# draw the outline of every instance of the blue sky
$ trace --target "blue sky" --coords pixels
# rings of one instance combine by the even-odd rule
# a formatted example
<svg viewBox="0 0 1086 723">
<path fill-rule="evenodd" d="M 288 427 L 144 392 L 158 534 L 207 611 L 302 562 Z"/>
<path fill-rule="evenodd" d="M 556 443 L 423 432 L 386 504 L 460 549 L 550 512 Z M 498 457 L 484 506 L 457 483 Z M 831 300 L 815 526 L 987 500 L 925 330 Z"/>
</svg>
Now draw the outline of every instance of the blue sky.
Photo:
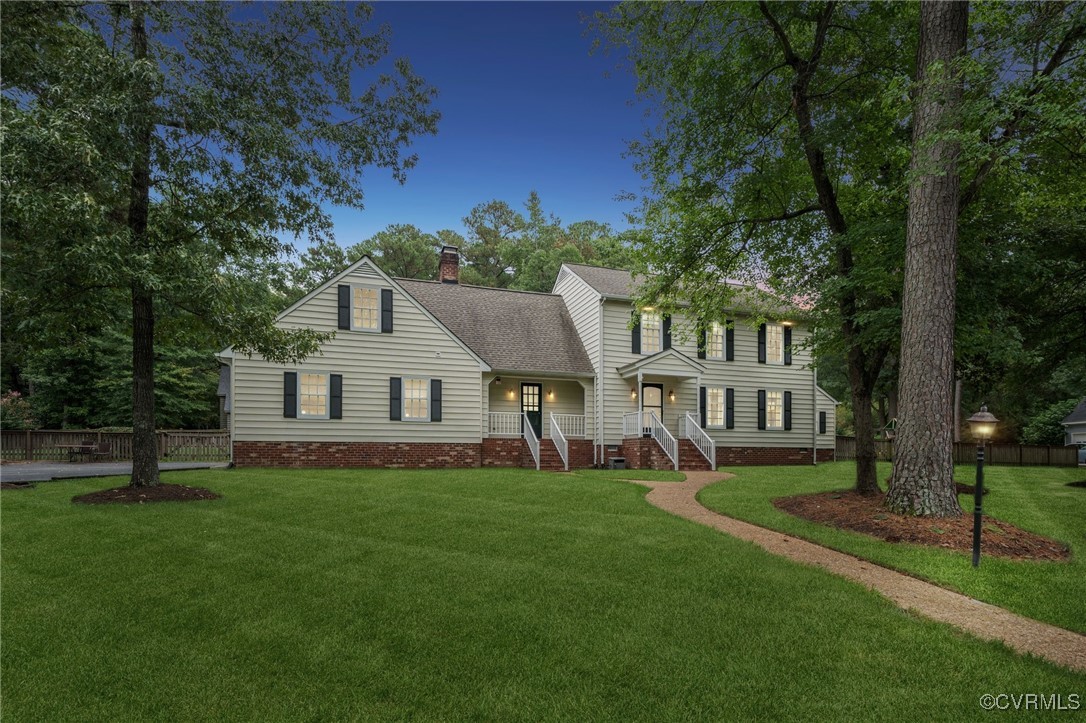
<svg viewBox="0 0 1086 723">
<path fill-rule="evenodd" d="M 538 190 L 546 211 L 557 214 L 565 223 L 593 218 L 625 229 L 624 213 L 632 209 L 632 202 L 615 200 L 617 193 L 640 190 L 641 180 L 624 154 L 627 141 L 642 135 L 642 110 L 630 105 L 635 80 L 627 71 L 613 72 L 617 59 L 598 53 L 590 56 L 591 41 L 580 15 L 607 8 L 607 4 L 571 2 L 534 3 L 378 2 L 374 20 L 392 25 L 391 57 L 408 56 L 418 74 L 440 90 L 436 105 L 442 113 L 437 135 L 423 138 L 411 147 L 421 158 L 402 187 L 378 168 L 366 171 L 366 210 L 331 208 L 337 242 L 346 247 L 394 223 L 411 223 L 429 232 L 448 227 L 463 232 L 462 219 L 475 205 L 494 199 L 504 200 L 519 210 L 531 190 Z"/>
</svg>

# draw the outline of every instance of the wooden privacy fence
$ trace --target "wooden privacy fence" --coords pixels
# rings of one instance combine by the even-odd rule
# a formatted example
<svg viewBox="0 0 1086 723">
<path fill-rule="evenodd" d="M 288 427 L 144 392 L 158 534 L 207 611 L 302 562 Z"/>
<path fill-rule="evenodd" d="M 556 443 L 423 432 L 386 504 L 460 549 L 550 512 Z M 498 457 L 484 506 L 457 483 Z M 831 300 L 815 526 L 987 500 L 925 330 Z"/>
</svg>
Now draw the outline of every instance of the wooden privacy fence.
<svg viewBox="0 0 1086 723">
<path fill-rule="evenodd" d="M 986 464 L 1036 466 L 1076 466 L 1078 462 L 1078 449 L 1073 446 L 1051 446 L 989 443 L 986 447 L 985 460 Z M 954 461 L 958 464 L 973 464 L 976 459 L 976 444 L 968 442 L 959 442 L 954 444 Z M 836 459 L 841 460 L 856 459 L 856 438 L 837 436 L 836 441 Z M 893 442 L 888 440 L 875 440 L 876 452 L 878 460 L 891 460 L 893 456 Z"/>
<path fill-rule="evenodd" d="M 88 441 L 94 444 L 108 442 L 110 446 L 110 456 L 97 458 L 119 461 L 128 461 L 132 459 L 132 433 L 91 430 L 39 430 L 27 431 L 3 430 L 0 434 L 0 457 L 5 461 L 69 461 L 69 451 L 63 445 L 78 445 Z M 156 432 L 159 459 L 166 461 L 225 461 L 230 459 L 230 439 L 228 430 L 161 430 Z"/>
</svg>

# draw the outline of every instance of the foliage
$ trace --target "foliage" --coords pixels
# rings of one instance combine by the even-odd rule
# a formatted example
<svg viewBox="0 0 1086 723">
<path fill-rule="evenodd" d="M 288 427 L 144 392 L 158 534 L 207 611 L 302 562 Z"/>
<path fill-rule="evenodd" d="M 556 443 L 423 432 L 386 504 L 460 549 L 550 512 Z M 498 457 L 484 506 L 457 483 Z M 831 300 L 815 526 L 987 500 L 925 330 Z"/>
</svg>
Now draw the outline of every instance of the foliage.
<svg viewBox="0 0 1086 723">
<path fill-rule="evenodd" d="M 13 720 L 281 719 L 461 719 L 664 720 L 717 718 L 791 720 L 901 720 L 976 719 L 978 694 L 987 691 L 1081 691 L 1082 676 L 904 612 L 869 590 L 814 568 L 782 560 L 725 534 L 663 513 L 645 502 L 643 488 L 628 483 L 519 470 L 238 470 L 166 473 L 170 482 L 210 488 L 224 496 L 211 502 L 92 508 L 71 504 L 71 496 L 117 485 L 122 479 L 78 480 L 3 493 L 3 668 L 5 717 Z M 1081 614 L 1083 573 L 1076 578 L 1021 586 L 1021 595 L 1051 598 Z M 1082 510 L 1057 518 L 1082 534 Z M 1026 563 L 1035 580 L 1059 572 Z M 156 610 L 132 624 L 134 610 Z M 768 478 L 759 488 L 766 493 L 777 485 Z M 988 560 L 978 572 L 988 580 Z"/>
<path fill-rule="evenodd" d="M 1051 404 L 1044 408 L 1029 421 L 1022 429 L 1020 439 L 1022 444 L 1051 445 L 1063 445 L 1065 440 L 1066 429 L 1061 423 L 1074 409 L 1082 398 L 1074 398 Z"/>
<path fill-rule="evenodd" d="M 22 430 L 35 429 L 39 427 L 34 411 L 29 400 L 17 391 L 10 390 L 0 395 L 0 429 L 11 430 Z"/>
</svg>

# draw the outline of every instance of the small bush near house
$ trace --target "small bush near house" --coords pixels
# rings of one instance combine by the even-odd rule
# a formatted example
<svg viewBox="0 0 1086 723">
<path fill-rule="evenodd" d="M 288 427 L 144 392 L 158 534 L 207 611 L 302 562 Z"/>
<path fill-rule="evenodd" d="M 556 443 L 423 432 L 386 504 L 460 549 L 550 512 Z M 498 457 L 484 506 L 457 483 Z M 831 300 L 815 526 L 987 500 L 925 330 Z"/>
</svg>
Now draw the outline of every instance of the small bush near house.
<svg viewBox="0 0 1086 723">
<path fill-rule="evenodd" d="M 11 430 L 20 430 L 33 429 L 37 427 L 37 422 L 30 401 L 17 391 L 9 390 L 0 397 L 0 429 Z"/>
</svg>

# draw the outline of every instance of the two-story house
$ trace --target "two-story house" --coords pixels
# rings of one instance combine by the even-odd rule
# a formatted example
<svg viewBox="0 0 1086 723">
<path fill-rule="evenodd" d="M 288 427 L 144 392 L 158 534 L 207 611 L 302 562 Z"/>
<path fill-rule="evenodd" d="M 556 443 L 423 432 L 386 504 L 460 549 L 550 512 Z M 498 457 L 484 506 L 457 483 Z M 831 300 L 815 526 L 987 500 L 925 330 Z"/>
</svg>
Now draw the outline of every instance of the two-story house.
<svg viewBox="0 0 1086 723">
<path fill-rule="evenodd" d="M 806 332 L 786 319 L 753 327 L 739 316 L 701 321 L 695 334 L 672 334 L 688 321 L 633 306 L 634 278 L 626 271 L 571 264 L 563 265 L 551 294 L 460 285 L 458 249 L 443 248 L 438 282 L 390 278 L 367 256 L 284 311 L 277 321 L 285 328 L 307 327 L 336 334 L 317 354 L 298 366 L 284 366 L 225 350 L 218 358 L 229 368 L 227 391 L 234 464 L 249 466 L 371 466 L 422 467 L 527 466 L 545 470 L 603 465 L 622 457 L 630 467 L 690 469 L 739 464 L 808 464 L 833 457 L 835 401 L 820 389 L 801 342 Z"/>
</svg>

